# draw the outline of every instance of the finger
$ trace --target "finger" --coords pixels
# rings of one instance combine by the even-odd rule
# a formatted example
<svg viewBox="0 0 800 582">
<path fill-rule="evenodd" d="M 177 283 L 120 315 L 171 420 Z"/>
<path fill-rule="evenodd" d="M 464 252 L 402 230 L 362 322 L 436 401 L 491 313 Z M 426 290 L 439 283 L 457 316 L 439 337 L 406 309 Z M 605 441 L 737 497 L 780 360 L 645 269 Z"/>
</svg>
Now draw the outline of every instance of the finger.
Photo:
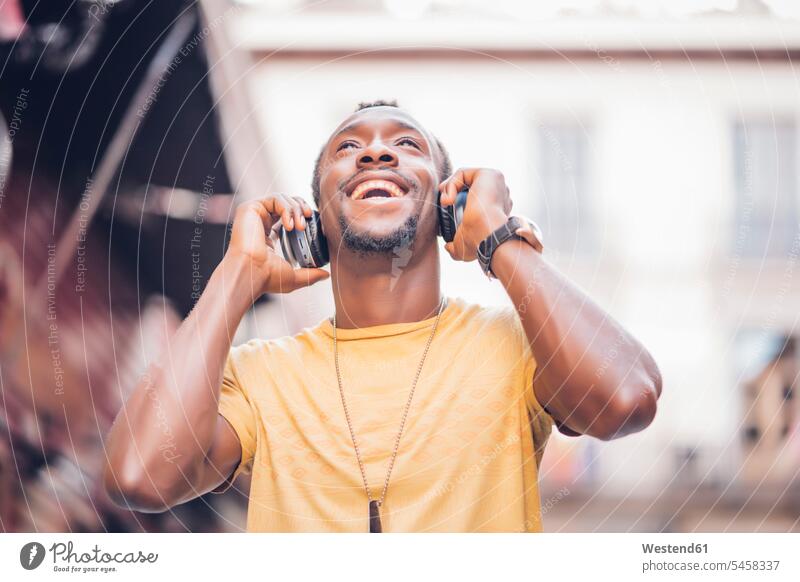
<svg viewBox="0 0 800 582">
<path fill-rule="evenodd" d="M 302 207 L 300 203 L 295 196 L 291 200 L 291 210 L 294 224 L 298 230 L 305 230 L 306 222 L 302 211 Z"/>
<path fill-rule="evenodd" d="M 441 191 L 440 203 L 444 206 L 452 205 L 455 201 L 457 193 L 464 186 L 464 177 L 462 169 L 458 169 L 444 182 Z"/>
<path fill-rule="evenodd" d="M 253 208 L 259 213 L 265 225 L 265 228 L 272 228 L 276 222 L 281 221 L 286 228 L 287 223 L 285 219 L 289 215 L 286 213 L 287 207 L 286 200 L 280 195 L 272 195 L 251 202 Z"/>
<path fill-rule="evenodd" d="M 456 178 L 459 170 L 440 183 L 438 187 L 439 193 L 439 201 L 442 206 L 448 206 L 454 203 L 454 198 L 451 199 L 451 197 L 449 193 L 450 185 Z"/>
<path fill-rule="evenodd" d="M 274 196 L 274 206 L 276 214 L 278 214 L 285 229 L 291 231 L 294 227 L 294 221 L 292 217 L 291 203 L 287 198 L 281 195 Z"/>
<path fill-rule="evenodd" d="M 463 237 L 456 237 L 453 242 L 456 254 L 461 259 L 463 258 L 465 249 L 464 250 Z"/>
<path fill-rule="evenodd" d="M 441 201 L 443 205 L 450 205 L 455 202 L 458 192 L 469 186 L 473 183 L 476 169 L 472 168 L 460 168 L 448 179 L 444 189 Z"/>
<path fill-rule="evenodd" d="M 265 236 L 265 225 L 269 219 L 269 214 L 260 203 L 246 203 L 240 205 L 237 209 L 233 225 L 231 236 L 231 245 L 235 247 L 249 249 L 258 248 Z"/>
<path fill-rule="evenodd" d="M 301 207 L 303 214 L 305 218 L 310 218 L 313 214 L 313 210 L 306 200 L 300 196 L 294 197 L 299 203 Z"/>
<path fill-rule="evenodd" d="M 270 227 L 272 222 L 269 213 L 262 200 L 256 200 L 239 204 L 236 209 L 234 220 L 234 228 L 236 228 L 237 223 L 242 223 L 249 220 L 248 217 L 252 218 L 254 214 L 260 219 L 265 229 Z"/>
<path fill-rule="evenodd" d="M 467 245 L 464 237 L 461 232 L 457 232 L 455 237 L 452 242 L 454 250 L 454 255 L 458 260 L 463 261 L 469 261 L 469 254 L 467 250 Z"/>
<path fill-rule="evenodd" d="M 330 273 L 324 269 L 314 268 L 300 268 L 294 270 L 294 282 L 295 288 L 305 287 L 324 280 L 330 278 Z"/>
<path fill-rule="evenodd" d="M 281 215 L 281 218 L 285 225 L 288 230 L 293 230 L 297 225 L 294 219 L 293 212 L 293 207 L 291 201 L 287 197 L 283 197 L 284 210 Z"/>
<path fill-rule="evenodd" d="M 294 227 L 294 223 L 292 220 L 292 214 L 291 205 L 286 197 L 279 194 L 265 200 L 265 204 L 270 213 L 280 219 L 281 223 L 286 230 L 292 230 Z"/>
<path fill-rule="evenodd" d="M 450 255 L 454 260 L 461 261 L 465 260 L 463 253 L 462 248 L 457 239 L 453 239 L 455 240 L 445 244 L 445 247 L 448 251 Z"/>
</svg>

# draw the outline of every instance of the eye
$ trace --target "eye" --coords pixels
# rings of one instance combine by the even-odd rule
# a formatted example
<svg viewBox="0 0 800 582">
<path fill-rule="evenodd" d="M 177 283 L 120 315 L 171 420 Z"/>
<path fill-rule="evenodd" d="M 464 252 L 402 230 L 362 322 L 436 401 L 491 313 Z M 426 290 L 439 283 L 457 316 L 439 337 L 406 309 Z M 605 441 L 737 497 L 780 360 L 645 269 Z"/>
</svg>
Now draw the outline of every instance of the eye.
<svg viewBox="0 0 800 582">
<path fill-rule="evenodd" d="M 358 147 L 358 145 L 356 142 L 348 140 L 343 142 L 337 147 L 336 151 L 337 153 L 343 151 L 347 149 Z"/>
<path fill-rule="evenodd" d="M 409 137 L 404 137 L 397 140 L 396 145 L 409 145 L 419 150 L 423 148 L 413 139 Z"/>
</svg>

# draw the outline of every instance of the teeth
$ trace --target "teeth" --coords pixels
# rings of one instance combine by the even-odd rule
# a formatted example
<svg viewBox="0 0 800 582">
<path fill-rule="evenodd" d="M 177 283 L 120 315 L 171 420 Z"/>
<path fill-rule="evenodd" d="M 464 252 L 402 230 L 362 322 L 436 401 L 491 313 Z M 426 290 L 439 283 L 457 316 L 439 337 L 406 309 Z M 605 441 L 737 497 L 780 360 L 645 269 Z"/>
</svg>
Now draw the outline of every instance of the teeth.
<svg viewBox="0 0 800 582">
<path fill-rule="evenodd" d="M 358 185 L 353 191 L 350 197 L 354 200 L 362 199 L 369 190 L 383 190 L 389 193 L 393 197 L 401 197 L 405 194 L 397 185 L 392 182 L 384 180 L 368 180 Z"/>
</svg>

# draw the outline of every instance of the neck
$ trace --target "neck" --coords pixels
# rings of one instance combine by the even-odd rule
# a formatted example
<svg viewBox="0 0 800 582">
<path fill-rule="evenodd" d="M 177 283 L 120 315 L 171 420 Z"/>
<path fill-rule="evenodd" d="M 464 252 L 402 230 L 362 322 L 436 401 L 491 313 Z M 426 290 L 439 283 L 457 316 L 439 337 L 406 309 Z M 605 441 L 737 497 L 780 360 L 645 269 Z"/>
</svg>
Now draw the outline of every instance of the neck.
<svg viewBox="0 0 800 582">
<path fill-rule="evenodd" d="M 343 253 L 331 261 L 331 277 L 335 303 L 337 327 L 344 329 L 366 327 L 395 323 L 415 322 L 436 316 L 442 299 L 440 288 L 440 278 L 438 248 L 434 242 L 430 252 L 419 254 L 411 252 L 407 263 L 397 256 L 362 257 Z"/>
</svg>

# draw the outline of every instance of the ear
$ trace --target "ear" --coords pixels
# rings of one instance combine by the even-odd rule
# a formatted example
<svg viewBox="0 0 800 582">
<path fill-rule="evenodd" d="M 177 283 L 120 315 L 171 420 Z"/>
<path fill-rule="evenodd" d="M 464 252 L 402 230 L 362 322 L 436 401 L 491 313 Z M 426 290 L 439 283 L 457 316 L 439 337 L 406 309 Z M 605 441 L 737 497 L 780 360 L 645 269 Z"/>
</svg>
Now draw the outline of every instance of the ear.
<svg viewBox="0 0 800 582">
<path fill-rule="evenodd" d="M 434 136 L 433 139 L 436 146 L 436 154 L 438 158 L 436 166 L 439 170 L 439 182 L 446 180 L 452 173 L 452 165 L 447 151 L 442 142 Z"/>
</svg>

